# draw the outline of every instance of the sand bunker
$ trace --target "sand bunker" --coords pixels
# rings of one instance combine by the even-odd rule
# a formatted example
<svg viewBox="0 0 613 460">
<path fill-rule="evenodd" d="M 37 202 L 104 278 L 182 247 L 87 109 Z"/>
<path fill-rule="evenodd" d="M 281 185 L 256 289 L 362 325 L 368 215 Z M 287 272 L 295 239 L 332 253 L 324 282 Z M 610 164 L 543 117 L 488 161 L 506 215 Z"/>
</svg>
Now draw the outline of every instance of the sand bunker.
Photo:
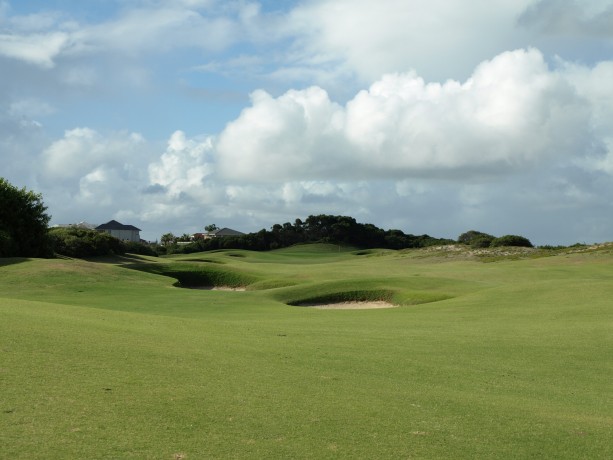
<svg viewBox="0 0 613 460">
<path fill-rule="evenodd" d="M 190 289 L 204 290 L 223 291 L 246 291 L 246 287 L 240 287 L 218 286 L 195 286 L 193 287 L 187 287 Z"/>
<path fill-rule="evenodd" d="M 364 301 L 362 302 L 342 302 L 338 303 L 316 304 L 303 304 L 299 306 L 319 309 L 372 309 L 395 308 L 399 306 L 383 301 Z"/>
</svg>

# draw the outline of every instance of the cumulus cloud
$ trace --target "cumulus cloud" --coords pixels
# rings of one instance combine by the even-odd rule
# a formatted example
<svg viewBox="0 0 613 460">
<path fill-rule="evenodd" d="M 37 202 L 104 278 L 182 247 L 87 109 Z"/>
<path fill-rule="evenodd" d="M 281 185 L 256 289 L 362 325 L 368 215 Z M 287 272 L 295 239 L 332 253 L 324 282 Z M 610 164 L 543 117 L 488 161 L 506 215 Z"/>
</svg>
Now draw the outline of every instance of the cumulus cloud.
<svg viewBox="0 0 613 460">
<path fill-rule="evenodd" d="M 55 180 L 61 180 L 79 178 L 92 172 L 101 166 L 130 170 L 133 159 L 138 158 L 138 152 L 144 141 L 143 137 L 137 133 L 118 133 L 109 137 L 105 137 L 92 129 L 84 127 L 67 130 L 63 138 L 52 143 L 42 154 L 42 160 L 46 177 Z"/>
<path fill-rule="evenodd" d="M 555 159 L 559 161 L 598 146 L 602 140 L 593 136 L 592 106 L 587 98 L 581 97 L 566 75 L 549 69 L 540 52 L 530 49 L 503 53 L 479 65 L 471 77 L 463 83 L 450 80 L 445 83 L 427 83 L 414 73 L 386 75 L 366 90 L 360 92 L 343 107 L 331 101 L 323 89 L 314 87 L 301 91 L 292 90 L 276 99 L 261 91 L 252 94 L 252 104 L 221 133 L 217 147 L 220 171 L 228 179 L 254 181 L 281 181 L 289 179 L 364 178 L 448 177 L 480 177 L 528 169 Z"/>
<path fill-rule="evenodd" d="M 530 4 L 530 0 L 473 1 L 468 8 L 465 1 L 457 0 L 382 0 L 375 2 L 367 0 L 316 0 L 297 7 L 291 14 L 287 27 L 296 34 L 299 47 L 305 59 L 324 58 L 331 62 L 336 61 L 354 70 L 366 80 L 371 81 L 378 78 L 384 73 L 415 70 L 428 78 L 443 79 L 458 75 L 463 78 L 484 55 L 494 55 L 509 47 L 515 34 L 513 18 L 517 16 Z"/>
<path fill-rule="evenodd" d="M 345 141 L 341 135 L 344 124 L 344 112 L 340 106 L 330 101 L 326 92 L 322 88 L 315 87 L 300 91 L 293 90 L 276 99 L 263 91 L 257 91 L 252 96 L 252 107 L 247 109 L 221 133 L 217 147 L 220 167 L 223 174 L 232 179 L 279 180 L 316 178 L 329 175 L 336 176 L 343 174 L 341 163 L 347 152 Z"/>
<path fill-rule="evenodd" d="M 208 137 L 201 140 L 188 139 L 183 131 L 176 131 L 170 137 L 167 148 L 158 161 L 149 165 L 148 170 L 150 186 L 149 190 L 161 192 L 163 190 L 170 199 L 182 199 L 188 197 L 192 199 L 200 198 L 202 204 L 207 203 L 207 178 L 213 174 L 213 168 L 211 161 L 212 139 Z"/>
</svg>

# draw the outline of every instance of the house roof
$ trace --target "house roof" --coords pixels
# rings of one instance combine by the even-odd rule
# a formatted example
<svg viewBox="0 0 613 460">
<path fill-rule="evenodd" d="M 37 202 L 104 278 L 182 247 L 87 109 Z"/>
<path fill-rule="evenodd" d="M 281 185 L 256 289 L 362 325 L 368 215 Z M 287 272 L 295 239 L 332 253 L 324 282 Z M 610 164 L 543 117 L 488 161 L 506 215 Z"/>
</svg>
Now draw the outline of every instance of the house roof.
<svg viewBox="0 0 613 460">
<path fill-rule="evenodd" d="M 126 225 L 122 224 L 115 220 L 112 220 L 108 222 L 97 227 L 96 226 L 96 230 L 133 230 L 140 231 L 142 230 L 132 225 Z"/>
<path fill-rule="evenodd" d="M 212 232 L 210 233 L 217 237 L 228 236 L 239 236 L 244 235 L 244 233 L 225 227 L 226 228 L 219 229 Z"/>
</svg>

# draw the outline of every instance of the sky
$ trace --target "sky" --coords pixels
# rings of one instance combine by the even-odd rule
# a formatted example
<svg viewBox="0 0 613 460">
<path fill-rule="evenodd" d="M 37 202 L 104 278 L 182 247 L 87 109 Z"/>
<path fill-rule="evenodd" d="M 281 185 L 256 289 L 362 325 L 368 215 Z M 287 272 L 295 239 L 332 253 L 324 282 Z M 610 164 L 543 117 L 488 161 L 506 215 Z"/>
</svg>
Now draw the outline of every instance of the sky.
<svg viewBox="0 0 613 460">
<path fill-rule="evenodd" d="M 139 227 L 143 238 L 153 241 L 168 231 L 178 235 L 200 232 L 209 224 L 249 232 L 318 214 L 348 215 L 381 228 L 454 239 L 468 229 L 496 235 L 519 234 L 540 245 L 613 241 L 613 0 L 260 0 L 0 0 L 0 175 L 16 186 L 40 192 L 55 225 L 85 221 L 97 225 L 113 219 Z"/>
</svg>

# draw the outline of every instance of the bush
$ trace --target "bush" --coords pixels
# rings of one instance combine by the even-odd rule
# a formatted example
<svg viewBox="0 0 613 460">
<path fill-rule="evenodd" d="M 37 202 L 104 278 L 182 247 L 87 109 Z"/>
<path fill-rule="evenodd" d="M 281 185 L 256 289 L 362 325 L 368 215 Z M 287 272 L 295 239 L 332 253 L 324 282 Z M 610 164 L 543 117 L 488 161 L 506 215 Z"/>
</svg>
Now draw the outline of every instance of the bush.
<svg viewBox="0 0 613 460">
<path fill-rule="evenodd" d="M 127 253 L 144 255 L 153 256 L 157 256 L 158 254 L 156 250 L 151 245 L 138 242 L 128 241 L 124 243 L 126 248 Z"/>
<path fill-rule="evenodd" d="M 476 237 L 472 239 L 470 244 L 471 248 L 477 249 L 486 248 L 490 247 L 492 242 L 495 238 L 493 236 L 489 235 L 482 235 Z"/>
<path fill-rule="evenodd" d="M 52 228 L 49 233 L 53 250 L 57 254 L 77 258 L 112 255 L 117 254 L 125 254 L 127 247 L 125 243 L 107 233 L 100 232 L 93 230 L 76 227 L 70 227 L 66 228 Z"/>
<path fill-rule="evenodd" d="M 519 247 L 533 247 L 532 243 L 526 238 L 521 236 L 515 235 L 506 235 L 492 240 L 490 247 L 512 246 Z"/>
<path fill-rule="evenodd" d="M 490 242 L 496 238 L 492 235 L 474 230 L 470 230 L 462 234 L 458 237 L 458 242 L 462 244 L 470 245 L 473 247 L 489 247 L 489 243 L 486 243 L 486 240 Z M 472 245 L 477 243 L 477 246 Z"/>
</svg>

